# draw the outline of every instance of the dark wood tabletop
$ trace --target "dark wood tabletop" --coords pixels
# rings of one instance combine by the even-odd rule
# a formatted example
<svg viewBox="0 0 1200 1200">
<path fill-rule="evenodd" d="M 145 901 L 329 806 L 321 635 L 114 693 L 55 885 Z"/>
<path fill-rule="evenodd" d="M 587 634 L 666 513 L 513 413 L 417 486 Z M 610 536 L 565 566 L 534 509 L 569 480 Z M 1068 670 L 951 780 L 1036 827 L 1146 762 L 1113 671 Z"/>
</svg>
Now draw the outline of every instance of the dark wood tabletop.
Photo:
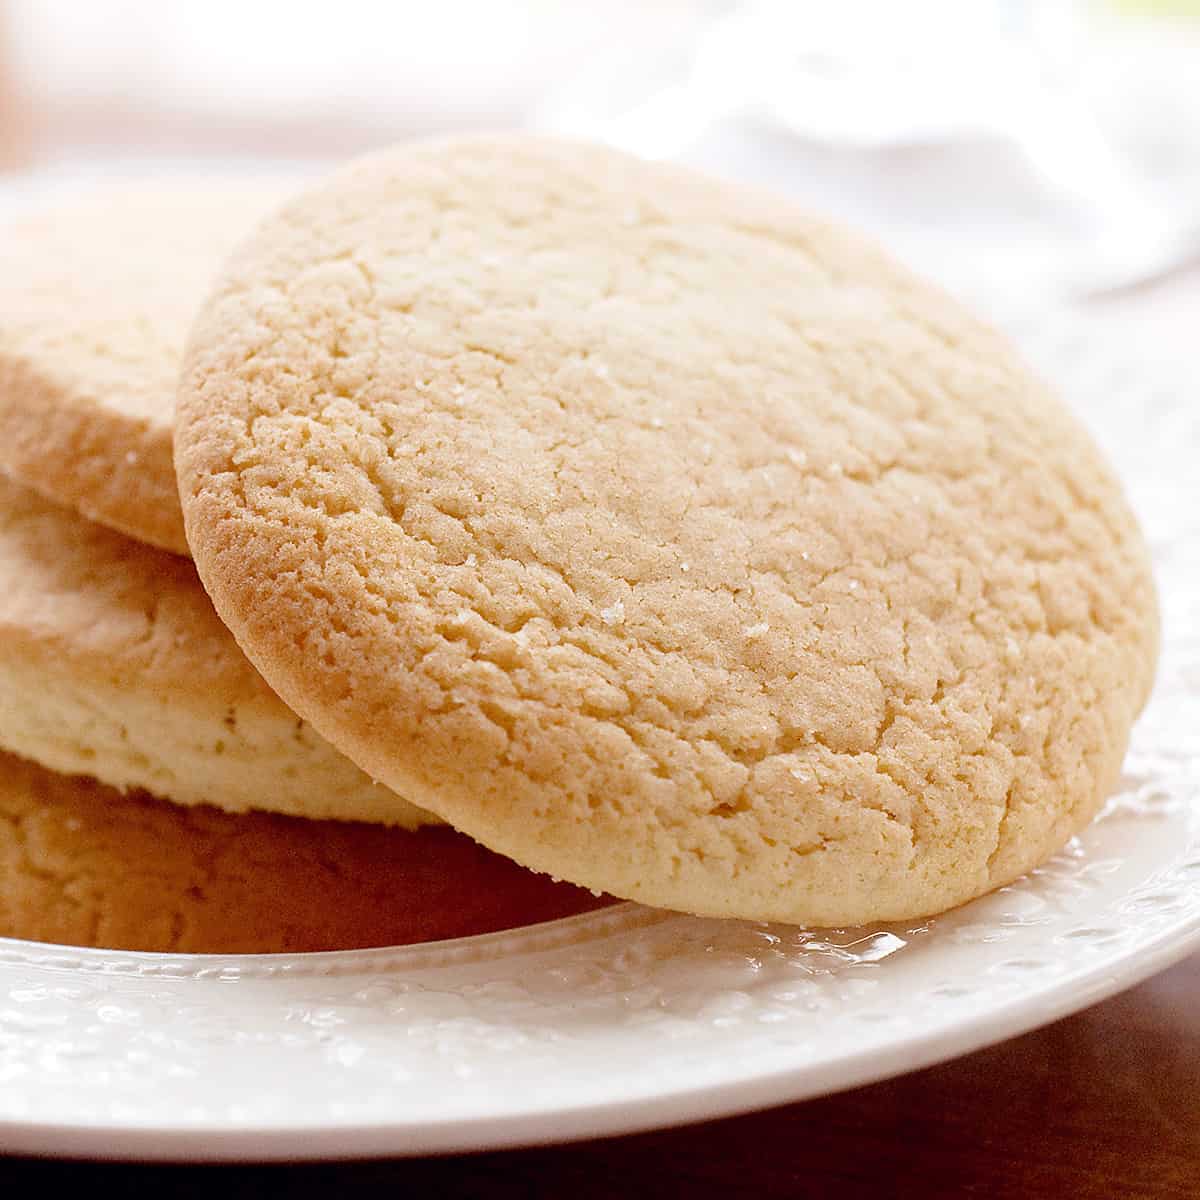
<svg viewBox="0 0 1200 1200">
<path fill-rule="evenodd" d="M 1087 1200 L 1200 1199 L 1200 958 L 1199 954 L 1128 992 L 1063 1021 L 946 1064 L 835 1096 L 703 1125 L 562 1147 L 433 1159 L 340 1165 L 195 1168 L 116 1166 L 11 1160 L 0 1164 L 0 1196 L 39 1195 L 52 1188 L 79 1199 L 106 1195 L 176 1197 L 280 1196 L 334 1200 L 351 1195 L 394 1197 L 547 1197 L 556 1200 L 694 1197 L 887 1197 Z"/>
</svg>

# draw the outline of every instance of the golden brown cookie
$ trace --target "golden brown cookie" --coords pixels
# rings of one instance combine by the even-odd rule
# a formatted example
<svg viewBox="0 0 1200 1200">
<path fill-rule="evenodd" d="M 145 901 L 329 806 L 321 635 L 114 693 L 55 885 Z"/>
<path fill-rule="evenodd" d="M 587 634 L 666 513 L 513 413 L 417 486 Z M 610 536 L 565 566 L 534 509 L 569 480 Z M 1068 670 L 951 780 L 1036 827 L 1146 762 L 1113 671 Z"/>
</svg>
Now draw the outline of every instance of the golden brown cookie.
<svg viewBox="0 0 1200 1200">
<path fill-rule="evenodd" d="M 265 814 L 231 815 L 206 807 L 183 809 L 140 794 L 122 795 L 92 781 L 55 775 L 24 760 L 0 754 L 0 937 L 115 949 L 186 953 L 260 953 L 315 951 L 404 944 L 477 934 L 565 916 L 602 903 L 589 894 L 526 871 L 448 829 L 404 831 L 350 823 L 301 820 Z"/>
<path fill-rule="evenodd" d="M 235 179 L 168 183 L 146 180 L 119 188 L 107 187 L 9 224 L 0 233 L 0 467 L 48 497 L 137 539 L 187 555 L 171 456 L 174 395 L 182 344 L 199 302 L 227 252 L 287 190 L 280 184 Z"/>
<path fill-rule="evenodd" d="M 704 914 L 825 924 L 908 918 L 957 905 L 1039 864 L 1092 816 L 1116 778 L 1131 725 L 1150 688 L 1157 645 L 1156 603 L 1145 547 L 1117 480 L 1083 429 L 998 336 L 866 242 L 764 194 L 598 148 L 513 135 L 408 145 L 355 163 L 283 208 L 230 261 L 192 336 L 182 378 L 176 451 L 187 530 L 202 579 L 246 652 L 288 703 L 368 772 L 518 862 L 618 895 Z"/>
<path fill-rule="evenodd" d="M 278 699 L 242 654 L 214 612 L 190 562 L 97 526 L 0 477 L 0 746 L 67 774 L 87 774 L 119 788 L 141 788 L 183 804 L 209 804 L 231 811 L 261 809 L 303 816 L 385 821 L 408 826 L 437 821 L 380 787 L 330 746 Z"/>
</svg>

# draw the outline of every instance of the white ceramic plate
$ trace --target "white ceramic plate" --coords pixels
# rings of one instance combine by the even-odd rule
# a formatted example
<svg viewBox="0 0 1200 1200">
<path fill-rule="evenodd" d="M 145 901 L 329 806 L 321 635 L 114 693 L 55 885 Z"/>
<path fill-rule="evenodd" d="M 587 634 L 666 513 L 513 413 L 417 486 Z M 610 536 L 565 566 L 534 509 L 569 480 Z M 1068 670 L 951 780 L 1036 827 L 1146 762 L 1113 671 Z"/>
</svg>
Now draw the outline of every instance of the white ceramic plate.
<svg viewBox="0 0 1200 1200">
<path fill-rule="evenodd" d="M 1200 440 L 1200 412 L 1188 373 L 1144 364 L 1081 326 L 1042 316 L 1015 323 L 1014 331 L 1036 362 L 1062 385 L 1119 463 L 1152 537 L 1163 596 L 1167 639 L 1157 692 L 1136 733 L 1121 791 L 1095 826 L 1044 869 L 1011 887 L 923 925 L 815 932 L 662 914 L 630 905 L 511 933 L 407 949 L 289 957 L 171 957 L 68 950 L 0 939 L 0 1151 L 197 1160 L 342 1157 L 464 1150 L 607 1134 L 710 1117 L 837 1090 L 942 1060 L 1059 1017 L 1135 982 L 1186 953 L 1200 938 L 1200 512 L 1193 481 Z"/>
</svg>

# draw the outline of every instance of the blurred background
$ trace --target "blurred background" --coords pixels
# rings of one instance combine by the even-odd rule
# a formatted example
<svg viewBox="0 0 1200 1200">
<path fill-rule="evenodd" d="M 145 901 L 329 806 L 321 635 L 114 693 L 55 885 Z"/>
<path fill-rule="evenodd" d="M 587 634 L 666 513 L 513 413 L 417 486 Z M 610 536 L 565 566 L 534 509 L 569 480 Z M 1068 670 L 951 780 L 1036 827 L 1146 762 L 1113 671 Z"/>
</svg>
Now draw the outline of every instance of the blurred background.
<svg viewBox="0 0 1200 1200">
<path fill-rule="evenodd" d="M 97 174 L 274 165 L 314 167 L 409 136 L 456 129 L 528 126 L 603 139 L 630 149 L 785 188 L 802 202 L 878 231 L 904 256 L 956 286 L 1069 301 L 1102 299 L 1149 287 L 1200 264 L 1200 0 L 754 0 L 610 0 L 600 5 L 538 0 L 369 3 L 364 0 L 0 0 L 0 206 Z"/>
</svg>

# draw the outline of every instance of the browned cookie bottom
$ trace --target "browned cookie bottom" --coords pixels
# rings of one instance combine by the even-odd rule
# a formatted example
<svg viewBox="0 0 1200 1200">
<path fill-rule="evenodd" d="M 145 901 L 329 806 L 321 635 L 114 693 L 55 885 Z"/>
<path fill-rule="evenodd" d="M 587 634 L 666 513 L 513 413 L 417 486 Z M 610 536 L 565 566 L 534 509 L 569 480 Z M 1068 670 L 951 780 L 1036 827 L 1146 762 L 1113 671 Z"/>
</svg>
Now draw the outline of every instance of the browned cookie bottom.
<svg viewBox="0 0 1200 1200">
<path fill-rule="evenodd" d="M 556 918 L 598 907 L 607 901 L 524 869 L 449 829 L 433 828 L 412 832 L 354 823 L 312 821 L 266 814 L 230 815 L 211 808 L 182 808 L 142 794 L 123 794 L 90 780 L 56 775 L 22 759 L 0 754 L 0 936 L 80 946 L 178 953 L 260 953 L 318 951 L 407 944 L 478 934 Z"/>
</svg>

